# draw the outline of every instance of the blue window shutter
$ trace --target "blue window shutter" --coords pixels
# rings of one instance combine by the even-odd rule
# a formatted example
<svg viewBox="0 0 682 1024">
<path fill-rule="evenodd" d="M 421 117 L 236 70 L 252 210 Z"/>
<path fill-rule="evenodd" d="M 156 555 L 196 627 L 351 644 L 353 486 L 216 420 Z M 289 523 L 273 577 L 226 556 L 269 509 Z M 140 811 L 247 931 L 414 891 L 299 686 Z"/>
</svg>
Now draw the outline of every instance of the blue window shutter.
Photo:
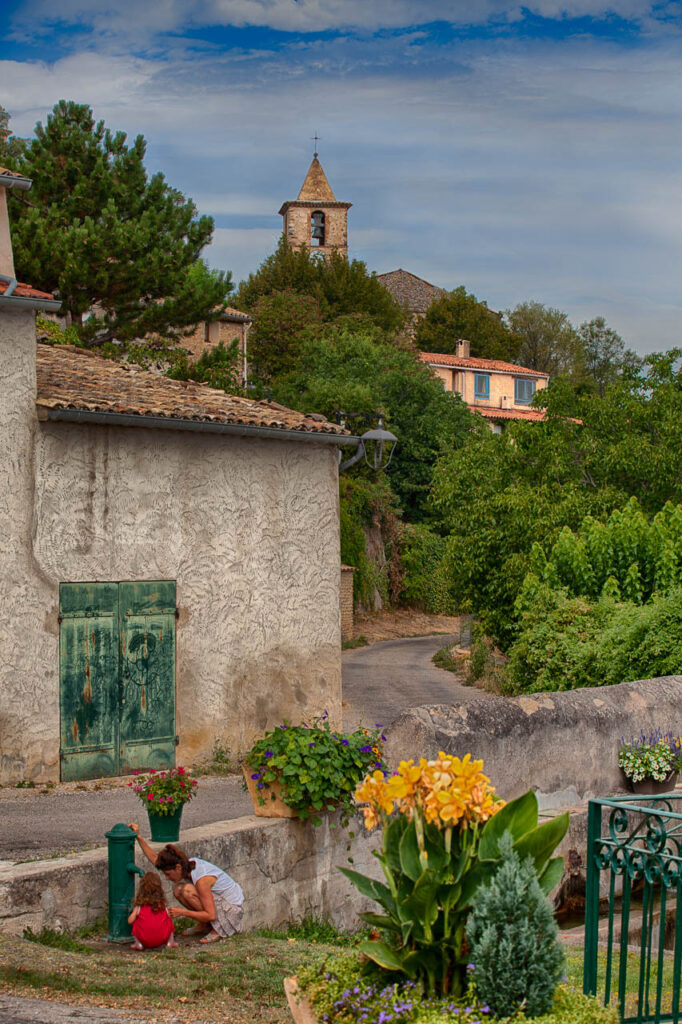
<svg viewBox="0 0 682 1024">
<path fill-rule="evenodd" d="M 531 404 L 536 388 L 536 384 L 535 380 L 524 378 L 515 378 L 514 382 L 515 390 L 515 404 Z"/>
<path fill-rule="evenodd" d="M 474 395 L 475 399 L 479 399 L 488 400 L 490 395 L 490 376 L 487 374 L 482 374 L 476 373 L 474 380 Z"/>
</svg>

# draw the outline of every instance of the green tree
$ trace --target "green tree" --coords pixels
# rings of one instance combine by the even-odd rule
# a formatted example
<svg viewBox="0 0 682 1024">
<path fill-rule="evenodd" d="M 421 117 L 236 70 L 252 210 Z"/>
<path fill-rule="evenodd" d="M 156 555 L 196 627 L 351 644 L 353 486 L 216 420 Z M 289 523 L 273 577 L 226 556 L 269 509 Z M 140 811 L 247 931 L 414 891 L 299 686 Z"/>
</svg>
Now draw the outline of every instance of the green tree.
<svg viewBox="0 0 682 1024">
<path fill-rule="evenodd" d="M 507 324 L 518 340 L 518 363 L 531 369 L 546 373 L 553 377 L 559 374 L 567 373 L 578 379 L 583 373 L 583 347 L 581 338 L 571 325 L 566 314 L 535 301 L 518 304 L 515 309 L 506 311 Z"/>
<path fill-rule="evenodd" d="M 254 322 L 248 337 L 250 375 L 266 383 L 292 368 L 300 351 L 306 327 L 321 322 L 319 302 L 312 295 L 286 290 L 261 296 L 250 309 Z"/>
<path fill-rule="evenodd" d="M 368 317 L 377 327 L 388 333 L 395 333 L 404 322 L 405 313 L 361 260 L 349 261 L 335 252 L 324 260 L 306 248 L 292 249 L 283 236 L 275 252 L 264 261 L 256 272 L 240 285 L 235 301 L 239 307 L 253 312 L 259 299 L 276 293 L 289 292 L 310 296 L 317 301 L 323 321 L 331 321 L 341 316 L 353 314 Z"/>
<path fill-rule="evenodd" d="M 603 396 L 608 386 L 616 382 L 624 371 L 635 369 L 641 361 L 634 352 L 625 348 L 625 344 L 619 334 L 607 326 L 604 317 L 597 317 L 587 322 L 583 322 L 577 331 L 583 343 L 585 371 L 589 379 L 593 382 L 599 394 Z"/>
<path fill-rule="evenodd" d="M 2 105 L 0 105 L 0 161 L 2 165 L 11 169 L 16 169 L 15 165 L 15 161 L 19 160 L 26 148 L 26 140 L 12 135 L 10 125 L 10 115 Z"/>
<path fill-rule="evenodd" d="M 197 361 L 191 364 L 185 354 L 178 358 L 165 374 L 172 379 L 191 380 L 208 384 L 212 388 L 220 389 L 232 394 L 241 393 L 242 387 L 239 372 L 239 341 L 235 340 L 228 345 L 221 341 L 218 345 L 202 353 Z"/>
<path fill-rule="evenodd" d="M 468 339 L 471 344 L 471 355 L 476 357 L 505 360 L 515 360 L 519 345 L 518 340 L 499 315 L 488 308 L 487 303 L 478 300 L 461 286 L 431 304 L 424 318 L 419 322 L 416 332 L 416 344 L 419 349 L 427 352 L 454 353 L 457 339 Z"/>
<path fill-rule="evenodd" d="M 399 446 L 387 472 L 392 487 L 410 521 L 429 519 L 428 499 L 435 462 L 440 453 L 460 447 L 471 430 L 485 430 L 457 397 L 447 393 L 413 351 L 398 348 L 385 341 L 377 328 L 358 328 L 351 320 L 326 326 L 304 343 L 293 370 L 273 381 L 274 398 L 284 404 L 302 411 L 320 413 L 331 418 L 338 409 L 350 413 L 384 414 L 386 426 L 398 436 Z"/>
<path fill-rule="evenodd" d="M 90 107 L 61 99 L 43 125 L 38 123 L 35 134 L 15 167 L 34 181 L 31 193 L 11 197 L 15 261 L 19 275 L 38 286 L 60 294 L 63 312 L 78 326 L 83 340 L 99 344 L 114 339 L 126 341 L 153 333 L 171 338 L 193 323 L 217 317 L 231 288 L 229 274 L 210 271 L 200 259 L 200 253 L 212 238 L 213 224 L 211 217 L 198 217 L 194 203 L 167 184 L 160 172 L 149 178 L 144 166 L 146 143 L 140 135 L 128 146 L 125 133 L 108 130 L 102 121 L 95 123 Z"/>
</svg>

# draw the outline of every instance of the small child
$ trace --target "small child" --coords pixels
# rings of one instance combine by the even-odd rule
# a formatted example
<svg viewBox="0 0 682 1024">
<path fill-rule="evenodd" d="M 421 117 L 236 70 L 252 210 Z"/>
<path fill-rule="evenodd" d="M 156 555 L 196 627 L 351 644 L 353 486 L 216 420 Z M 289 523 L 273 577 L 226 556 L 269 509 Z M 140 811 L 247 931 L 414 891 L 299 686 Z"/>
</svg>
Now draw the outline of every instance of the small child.
<svg viewBox="0 0 682 1024">
<path fill-rule="evenodd" d="M 134 938 L 131 948 L 137 950 L 148 948 L 155 948 L 165 944 L 167 949 L 177 946 L 174 936 L 174 925 L 167 908 L 160 877 L 156 872 L 150 871 L 145 873 L 141 880 L 135 897 L 133 910 L 128 918 L 128 923 L 132 925 L 132 931 Z"/>
</svg>

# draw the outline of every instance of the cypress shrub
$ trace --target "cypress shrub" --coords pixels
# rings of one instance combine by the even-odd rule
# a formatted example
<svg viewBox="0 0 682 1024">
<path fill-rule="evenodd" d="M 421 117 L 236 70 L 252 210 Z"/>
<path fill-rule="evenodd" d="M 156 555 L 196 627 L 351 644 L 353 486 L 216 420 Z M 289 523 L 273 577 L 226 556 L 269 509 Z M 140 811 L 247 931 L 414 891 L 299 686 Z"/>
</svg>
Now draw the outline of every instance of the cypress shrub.
<svg viewBox="0 0 682 1024">
<path fill-rule="evenodd" d="M 522 862 L 512 847 L 512 837 L 507 833 L 500 842 L 503 860 L 490 884 L 478 890 L 467 924 L 466 934 L 474 967 L 474 975 L 478 997 L 490 1006 L 492 1013 L 499 1018 L 510 1017 L 521 1008 L 527 1017 L 541 1016 L 551 1009 L 555 990 L 563 972 L 564 954 L 558 942 L 558 931 L 551 907 L 538 882 L 531 857 Z"/>
</svg>

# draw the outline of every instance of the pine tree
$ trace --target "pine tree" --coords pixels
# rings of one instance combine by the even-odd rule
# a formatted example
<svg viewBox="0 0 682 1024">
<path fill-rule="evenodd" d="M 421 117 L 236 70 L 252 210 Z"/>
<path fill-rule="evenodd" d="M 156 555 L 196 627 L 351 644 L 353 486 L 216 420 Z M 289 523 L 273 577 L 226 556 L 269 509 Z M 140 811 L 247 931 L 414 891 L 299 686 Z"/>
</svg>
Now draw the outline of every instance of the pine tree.
<svg viewBox="0 0 682 1024">
<path fill-rule="evenodd" d="M 523 863 L 512 847 L 511 837 L 507 832 L 500 842 L 502 862 L 490 884 L 479 889 L 466 928 L 478 997 L 488 1004 L 496 1017 L 504 1018 L 512 1015 L 522 1006 L 527 1017 L 532 1018 L 547 1013 L 552 1005 L 554 993 L 562 973 L 564 961 L 563 951 L 557 941 L 558 931 L 551 907 L 540 886 L 530 856 Z"/>
<path fill-rule="evenodd" d="M 212 240 L 213 219 L 198 215 L 193 202 L 168 185 L 160 172 L 149 178 L 144 166 L 146 143 L 140 135 L 128 146 L 125 132 L 111 132 L 102 121 L 95 123 L 91 107 L 61 100 L 56 104 L 45 125 L 37 124 L 35 136 L 14 166 L 34 181 L 31 193 L 12 196 L 13 245 L 18 276 L 46 290 L 59 292 L 63 311 L 78 326 L 84 341 L 130 340 L 152 332 L 164 337 L 176 337 L 183 327 L 217 316 L 231 287 L 230 274 L 211 272 L 200 259 L 201 250 Z"/>
</svg>

